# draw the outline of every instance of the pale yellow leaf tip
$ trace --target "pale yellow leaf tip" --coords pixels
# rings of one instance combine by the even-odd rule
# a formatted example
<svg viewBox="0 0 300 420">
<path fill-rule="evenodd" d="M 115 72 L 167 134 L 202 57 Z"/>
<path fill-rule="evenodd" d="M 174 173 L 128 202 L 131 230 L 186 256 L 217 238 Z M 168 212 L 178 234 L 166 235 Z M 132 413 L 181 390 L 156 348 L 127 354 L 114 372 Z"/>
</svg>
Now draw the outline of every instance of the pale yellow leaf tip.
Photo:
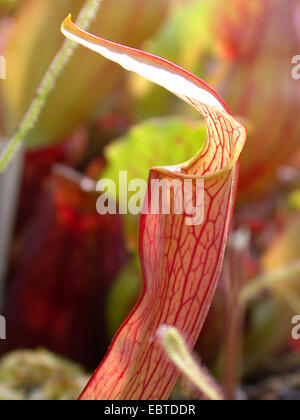
<svg viewBox="0 0 300 420">
<path fill-rule="evenodd" d="M 71 12 L 64 20 L 62 23 L 61 28 L 61 32 L 65 35 L 66 30 L 68 30 L 68 28 L 69 28 L 73 25 L 72 18 Z"/>
</svg>

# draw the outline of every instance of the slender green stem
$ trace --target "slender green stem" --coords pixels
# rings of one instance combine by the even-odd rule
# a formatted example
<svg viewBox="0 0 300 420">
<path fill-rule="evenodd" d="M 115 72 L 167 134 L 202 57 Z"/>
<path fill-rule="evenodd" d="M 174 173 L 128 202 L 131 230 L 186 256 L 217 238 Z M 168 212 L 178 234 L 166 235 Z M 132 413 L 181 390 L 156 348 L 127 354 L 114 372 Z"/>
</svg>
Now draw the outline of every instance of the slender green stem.
<svg viewBox="0 0 300 420">
<path fill-rule="evenodd" d="M 250 282 L 248 286 L 245 287 L 242 293 L 241 298 L 244 303 L 255 297 L 259 293 L 265 289 L 270 289 L 275 285 L 282 282 L 294 279 L 298 276 L 300 277 L 300 260 L 298 260 L 293 263 L 285 267 L 276 270 L 270 273 L 261 276 L 257 278 Z"/>
<path fill-rule="evenodd" d="M 65 40 L 63 43 L 61 48 L 52 62 L 42 81 L 35 97 L 23 119 L 17 132 L 9 141 L 0 157 L 0 174 L 1 174 L 20 145 L 37 121 L 49 95 L 54 88 L 56 80 L 61 73 L 65 66 L 69 61 L 78 44 L 75 43 L 69 40 Z M 86 28 L 89 26 L 96 14 L 103 0 L 87 0 L 78 17 L 77 22 L 81 27 Z"/>
<path fill-rule="evenodd" d="M 195 361 L 192 355 L 188 349 L 184 340 L 181 336 L 179 332 L 175 327 L 165 326 L 161 326 L 157 333 L 158 337 L 161 342 L 161 344 L 170 360 L 172 361 L 180 372 L 185 375 L 188 380 L 202 393 L 210 400 L 219 401 L 225 400 L 217 384 L 205 368 Z"/>
</svg>

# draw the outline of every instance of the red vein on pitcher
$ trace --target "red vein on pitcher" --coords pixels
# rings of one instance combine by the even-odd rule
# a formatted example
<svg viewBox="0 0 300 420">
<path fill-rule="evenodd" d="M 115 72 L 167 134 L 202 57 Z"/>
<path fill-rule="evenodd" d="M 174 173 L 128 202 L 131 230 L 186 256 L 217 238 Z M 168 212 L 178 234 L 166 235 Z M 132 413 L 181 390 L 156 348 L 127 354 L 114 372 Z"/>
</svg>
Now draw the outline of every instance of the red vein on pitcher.
<svg viewBox="0 0 300 420">
<path fill-rule="evenodd" d="M 69 38 L 119 64 L 129 71 L 133 71 L 167 89 L 197 109 L 205 117 L 208 135 L 204 148 L 188 162 L 171 167 L 157 167 L 150 170 L 149 183 L 154 179 L 182 180 L 187 179 L 203 179 L 205 183 L 204 222 L 197 226 L 188 226 L 185 222 L 185 215 L 142 214 L 140 225 L 140 256 L 144 279 L 144 291 L 137 305 L 118 331 L 104 360 L 92 378 L 80 399 L 123 399 L 127 400 L 142 399 L 167 399 L 175 386 L 180 374 L 167 358 L 154 337 L 158 328 L 161 324 L 174 325 L 185 337 L 189 346 L 193 347 L 200 333 L 212 301 L 220 274 L 234 206 L 237 184 L 238 160 L 246 139 L 246 129 L 231 116 L 226 105 L 210 87 L 198 78 L 185 70 L 161 58 L 99 38 L 84 31 L 73 24 L 69 16 L 63 23 L 62 32 Z M 150 194 L 148 187 L 148 199 Z"/>
</svg>

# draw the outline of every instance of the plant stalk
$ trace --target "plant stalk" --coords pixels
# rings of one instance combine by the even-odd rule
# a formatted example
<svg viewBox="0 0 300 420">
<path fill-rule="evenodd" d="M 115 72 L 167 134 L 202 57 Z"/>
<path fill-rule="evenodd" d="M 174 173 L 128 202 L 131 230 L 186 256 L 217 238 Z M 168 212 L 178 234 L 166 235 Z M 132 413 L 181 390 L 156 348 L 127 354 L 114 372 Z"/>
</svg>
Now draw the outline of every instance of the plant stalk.
<svg viewBox="0 0 300 420">
<path fill-rule="evenodd" d="M 37 121 L 49 95 L 54 88 L 56 80 L 63 70 L 65 66 L 69 61 L 78 44 L 66 39 L 63 43 L 61 48 L 50 65 L 42 81 L 35 97 L 23 119 L 17 132 L 9 141 L 0 156 L 0 174 L 2 173 L 13 156 Z M 95 16 L 103 0 L 87 0 L 78 17 L 77 23 L 84 28 L 87 28 L 90 24 Z"/>
<path fill-rule="evenodd" d="M 241 379 L 242 344 L 243 336 L 243 327 L 245 311 L 245 307 L 239 298 L 243 287 L 246 281 L 243 268 L 245 259 L 249 250 L 250 240 L 250 234 L 248 230 L 240 229 L 231 234 L 230 238 L 223 272 L 224 280 L 225 310 L 225 329 L 226 334 L 224 338 L 223 369 L 223 375 L 225 394 L 227 400 L 236 400 Z"/>
<path fill-rule="evenodd" d="M 0 308 L 2 307 L 4 292 L 4 281 L 7 270 L 7 268 L 9 257 L 9 252 L 15 219 L 18 200 L 18 195 L 21 182 L 22 173 L 24 156 L 24 151 L 22 146 L 14 156 L 7 170 L 0 178 L 0 258 Z M 0 151 L 4 146 L 0 144 Z"/>
<path fill-rule="evenodd" d="M 299 277 L 300 280 L 300 260 L 295 261 L 295 262 L 266 274 L 264 274 L 251 281 L 243 290 L 241 296 L 241 300 L 245 303 L 254 298 L 261 292 L 264 290 L 272 289 L 272 287 L 282 282 L 290 280 Z"/>
</svg>

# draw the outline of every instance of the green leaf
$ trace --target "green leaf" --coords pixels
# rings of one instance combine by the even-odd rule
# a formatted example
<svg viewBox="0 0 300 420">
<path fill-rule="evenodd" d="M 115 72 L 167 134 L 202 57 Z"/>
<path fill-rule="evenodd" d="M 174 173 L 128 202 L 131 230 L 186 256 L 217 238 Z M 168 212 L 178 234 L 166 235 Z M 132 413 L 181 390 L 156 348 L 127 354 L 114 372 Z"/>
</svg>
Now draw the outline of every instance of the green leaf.
<svg viewBox="0 0 300 420">
<path fill-rule="evenodd" d="M 107 316 L 108 330 L 111 337 L 113 337 L 121 324 L 129 314 L 137 301 L 142 289 L 142 278 L 138 255 L 135 255 L 124 268 L 120 272 L 110 290 L 107 301 L 107 306 L 106 310 Z"/>
<path fill-rule="evenodd" d="M 105 150 L 105 155 L 108 162 L 108 166 L 101 178 L 112 178 L 118 186 L 119 171 L 128 171 L 128 182 L 135 178 L 141 178 L 147 180 L 149 171 L 154 166 L 162 166 L 178 164 L 178 162 L 184 162 L 203 148 L 206 136 L 205 122 L 195 122 L 178 117 L 170 117 L 168 118 L 152 119 L 135 126 L 126 136 L 109 145 Z"/>
</svg>

